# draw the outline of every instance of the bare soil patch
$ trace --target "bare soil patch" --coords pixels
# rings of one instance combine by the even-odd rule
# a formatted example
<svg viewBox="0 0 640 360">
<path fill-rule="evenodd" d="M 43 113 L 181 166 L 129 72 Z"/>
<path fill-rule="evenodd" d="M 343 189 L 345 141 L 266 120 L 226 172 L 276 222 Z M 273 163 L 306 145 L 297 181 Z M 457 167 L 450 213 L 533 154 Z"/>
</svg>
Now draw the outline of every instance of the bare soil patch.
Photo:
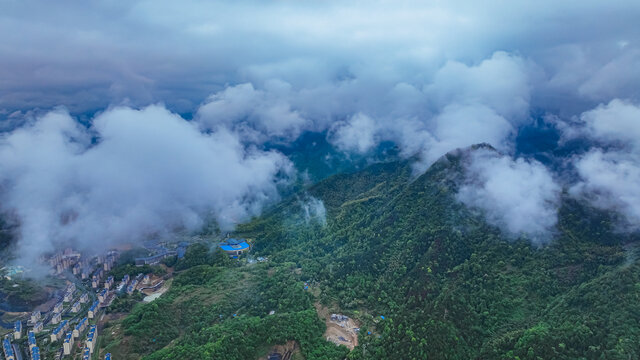
<svg viewBox="0 0 640 360">
<path fill-rule="evenodd" d="M 324 335 L 327 340 L 338 345 L 344 345 L 351 350 L 358 345 L 358 333 L 360 325 L 356 320 L 338 313 L 333 313 L 327 308 L 316 302 L 314 305 L 320 318 L 324 320 L 327 328 Z M 332 314 L 336 314 L 340 316 L 332 318 Z"/>
</svg>

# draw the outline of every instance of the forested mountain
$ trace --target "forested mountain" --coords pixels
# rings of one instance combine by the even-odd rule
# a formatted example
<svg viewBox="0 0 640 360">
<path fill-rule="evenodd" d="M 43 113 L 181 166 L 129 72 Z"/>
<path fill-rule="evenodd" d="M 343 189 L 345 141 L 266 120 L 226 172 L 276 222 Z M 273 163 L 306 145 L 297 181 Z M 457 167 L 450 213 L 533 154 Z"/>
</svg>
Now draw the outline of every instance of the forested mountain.
<svg viewBox="0 0 640 360">
<path fill-rule="evenodd" d="M 510 238 L 485 222 L 481 212 L 464 207 L 454 196 L 465 177 L 464 160 L 476 147 L 447 154 L 423 174 L 415 178 L 409 162 L 380 163 L 354 173 L 334 175 L 284 201 L 268 213 L 238 228 L 236 235 L 254 239 L 253 256 L 268 256 L 269 262 L 251 265 L 227 261 L 215 253 L 189 265 L 199 264 L 177 276 L 169 293 L 155 302 L 135 308 L 123 324 L 131 346 L 146 353 L 158 350 L 150 359 L 197 358 L 236 359 L 257 357 L 265 347 L 290 340 L 297 340 L 306 359 L 440 359 L 632 359 L 640 357 L 640 266 L 636 260 L 637 237 L 615 232 L 615 217 L 564 195 L 556 232 L 546 246 L 534 246 L 527 238 Z M 312 308 L 315 301 L 357 318 L 362 325 L 358 346 L 350 353 L 323 340 L 324 326 Z M 314 209 L 320 199 L 325 209 Z M 302 281 L 309 283 L 310 290 L 303 290 Z M 276 308 L 277 317 L 266 315 Z M 194 252 L 183 261 L 195 258 Z"/>
</svg>

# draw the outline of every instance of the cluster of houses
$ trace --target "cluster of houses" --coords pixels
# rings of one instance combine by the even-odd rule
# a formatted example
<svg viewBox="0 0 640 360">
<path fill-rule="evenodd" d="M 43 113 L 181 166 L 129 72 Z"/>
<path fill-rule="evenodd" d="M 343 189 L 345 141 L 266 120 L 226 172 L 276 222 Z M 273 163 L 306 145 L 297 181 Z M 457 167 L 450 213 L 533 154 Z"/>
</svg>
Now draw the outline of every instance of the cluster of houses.
<svg viewBox="0 0 640 360">
<path fill-rule="evenodd" d="M 43 331 L 44 325 L 52 326 L 47 334 L 50 343 L 57 343 L 61 345 L 61 354 L 68 355 L 74 354 L 74 349 L 80 346 L 77 341 L 86 334 L 82 355 L 82 359 L 90 359 L 93 353 L 97 349 L 98 329 L 96 325 L 90 325 L 90 319 L 96 318 L 101 307 L 108 303 L 110 296 L 115 293 L 125 292 L 129 294 L 135 292 L 140 284 L 150 284 L 149 275 L 139 274 L 135 277 L 125 275 L 116 288 L 114 276 L 110 276 L 104 279 L 106 275 L 114 266 L 118 255 L 117 251 L 111 251 L 103 256 L 98 256 L 96 263 L 91 259 L 83 259 L 82 254 L 71 249 L 67 249 L 41 261 L 48 261 L 54 270 L 54 275 L 69 271 L 79 278 L 90 281 L 91 285 L 97 292 L 94 297 L 85 291 L 76 296 L 78 290 L 75 283 L 70 282 L 63 292 L 60 300 L 44 315 L 39 311 L 33 311 L 28 322 L 30 326 L 28 333 L 28 349 L 32 360 L 40 359 L 40 349 L 37 345 L 36 335 Z M 5 359 L 14 360 L 21 357 L 16 356 L 16 351 L 20 351 L 20 344 L 12 344 L 13 339 L 19 340 L 24 332 L 24 327 L 27 323 L 16 321 L 14 325 L 13 333 L 5 338 L 3 344 Z M 184 243 L 184 248 L 180 247 L 175 251 L 159 247 L 159 251 L 153 256 L 183 255 L 188 244 Z M 77 321 L 73 314 L 80 314 L 83 310 L 83 304 L 93 301 L 86 311 L 85 317 Z M 147 259 L 143 263 L 153 263 L 154 259 Z M 104 359 L 111 359 L 111 354 L 106 354 Z"/>
<path fill-rule="evenodd" d="M 63 294 L 62 300 L 53 306 L 50 319 L 50 323 L 57 326 L 50 332 L 50 342 L 62 341 L 62 353 L 67 356 L 73 353 L 74 345 L 86 330 L 90 327 L 85 344 L 89 351 L 89 356 L 93 351 L 97 341 L 97 327 L 89 325 L 89 320 L 97 315 L 101 304 L 107 301 L 108 290 L 113 284 L 113 277 L 108 277 L 104 284 L 104 288 L 96 295 L 98 299 L 90 306 L 85 317 L 80 320 L 76 325 L 70 328 L 71 323 L 67 320 L 62 320 L 64 304 L 73 302 L 69 309 L 69 313 L 79 313 L 82 309 L 82 305 L 89 302 L 90 298 L 88 293 L 82 293 L 73 303 L 76 286 L 73 282 L 68 285 Z M 91 279 L 92 287 L 99 288 L 101 280 L 105 273 L 110 270 L 115 262 L 117 253 L 112 251 L 105 256 L 97 257 L 98 268 L 92 274 Z M 88 280 L 92 270 L 87 264 L 77 261 L 73 268 L 74 274 Z M 38 331 L 38 326 L 34 326 L 34 331 L 30 333 L 29 345 L 32 359 L 40 359 L 40 353 L 36 343 L 35 335 Z M 70 256 L 56 255 L 52 261 L 57 264 L 61 264 L 66 269 Z M 34 311 L 31 316 L 31 323 L 41 324 L 43 319 L 40 311 Z"/>
<path fill-rule="evenodd" d="M 76 267 L 80 268 L 82 266 L 81 261 L 81 253 L 77 252 L 70 248 L 68 248 L 63 251 L 55 254 L 49 258 L 49 263 L 55 275 L 60 274 L 64 271 L 72 268 L 75 273 Z"/>
<path fill-rule="evenodd" d="M 38 347 L 36 343 L 35 332 L 33 331 L 28 331 L 28 340 L 29 352 L 31 360 L 40 360 L 40 352 Z M 8 335 L 3 341 L 3 350 L 4 356 L 6 360 L 15 360 L 18 358 L 15 351 L 12 343 Z M 22 333 L 22 325 L 20 321 L 15 323 L 14 328 L 13 339 L 18 341 L 21 337 Z M 22 359 L 21 355 L 19 358 Z"/>
</svg>

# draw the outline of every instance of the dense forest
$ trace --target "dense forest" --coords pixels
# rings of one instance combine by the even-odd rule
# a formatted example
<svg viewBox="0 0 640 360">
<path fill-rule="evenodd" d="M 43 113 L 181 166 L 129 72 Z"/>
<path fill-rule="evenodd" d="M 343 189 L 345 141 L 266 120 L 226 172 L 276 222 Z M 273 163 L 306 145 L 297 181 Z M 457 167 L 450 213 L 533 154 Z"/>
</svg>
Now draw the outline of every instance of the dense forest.
<svg viewBox="0 0 640 360">
<path fill-rule="evenodd" d="M 459 151 L 446 155 L 425 173 L 415 178 L 409 162 L 392 162 L 373 165 L 355 173 L 332 176 L 292 196 L 261 217 L 239 227 L 235 235 L 254 240 L 253 256 L 266 256 L 269 262 L 248 264 L 245 258 L 235 262 L 203 245 L 192 246 L 186 257 L 175 265 L 183 270 L 173 281 L 170 291 L 152 303 L 136 306 L 122 324 L 130 346 L 149 359 L 250 359 L 264 355 L 269 346 L 291 340 L 298 341 L 305 359 L 640 359 L 640 265 L 637 261 L 637 237 L 616 232 L 616 217 L 564 196 L 556 232 L 546 246 L 535 246 L 526 237 L 510 238 L 485 222 L 482 214 L 457 202 L 454 196 L 465 176 L 463 163 L 469 152 Z M 315 301 L 356 318 L 362 325 L 358 346 L 352 352 L 323 340 L 324 325 L 313 308 Z M 322 200 L 325 211 L 309 211 L 310 198 Z M 309 283 L 310 291 L 303 290 L 303 282 Z"/>
</svg>

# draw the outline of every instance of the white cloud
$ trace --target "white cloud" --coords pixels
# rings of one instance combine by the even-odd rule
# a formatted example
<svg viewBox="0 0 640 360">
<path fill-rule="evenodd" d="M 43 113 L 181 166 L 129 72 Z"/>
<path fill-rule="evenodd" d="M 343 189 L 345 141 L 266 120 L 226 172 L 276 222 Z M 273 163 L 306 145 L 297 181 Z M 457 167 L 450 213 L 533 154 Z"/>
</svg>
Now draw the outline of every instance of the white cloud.
<svg viewBox="0 0 640 360">
<path fill-rule="evenodd" d="M 528 161 L 521 158 L 513 160 L 509 157 L 487 150 L 476 150 L 471 155 L 470 161 L 467 165 L 467 182 L 461 187 L 457 196 L 458 200 L 471 207 L 482 209 L 489 223 L 498 226 L 507 233 L 516 236 L 525 234 L 537 244 L 550 240 L 550 233 L 553 229 L 557 221 L 557 209 L 559 205 L 561 188 L 554 180 L 552 175 L 543 165 L 536 161 Z"/>
<path fill-rule="evenodd" d="M 625 215 L 632 228 L 637 229 L 640 221 L 640 158 L 626 153 L 612 151 L 604 152 L 598 148 L 576 159 L 575 164 L 576 168 L 582 180 L 570 189 L 570 193 L 575 196 L 584 197 L 600 208 L 616 210 Z"/>
<path fill-rule="evenodd" d="M 303 214 L 306 225 L 313 221 L 317 221 L 320 225 L 326 225 L 326 209 L 322 200 L 309 195 L 307 195 L 302 199 L 298 201 L 302 209 Z"/>
<path fill-rule="evenodd" d="M 583 126 L 567 126 L 565 132 L 567 137 L 572 138 L 579 136 L 584 136 L 606 147 L 606 149 L 595 148 L 586 153 L 575 157 L 573 163 L 580 178 L 572 187 L 570 191 L 574 196 L 584 198 L 601 208 L 616 210 L 625 216 L 631 228 L 638 229 L 637 223 L 640 219 L 640 155 L 640 108 L 631 102 L 614 99 L 606 105 L 602 104 L 592 110 L 583 113 L 580 117 Z"/>
<path fill-rule="evenodd" d="M 229 229 L 237 222 L 259 213 L 263 204 L 278 200 L 277 183 L 291 171 L 290 163 L 283 155 L 244 147 L 235 134 L 222 127 L 211 133 L 201 133 L 194 123 L 189 122 L 159 106 L 150 106 L 140 110 L 122 107 L 110 109 L 95 117 L 89 129 L 82 127 L 64 111 L 52 112 L 26 126 L 4 135 L 0 141 L 0 178 L 3 188 L 1 203 L 4 211 L 14 213 L 21 223 L 18 238 L 19 254 L 32 260 L 42 253 L 70 243 L 90 251 L 120 243 L 140 240 L 147 236 L 183 228 L 196 229 L 209 219 L 215 219 L 223 229 Z"/>
<path fill-rule="evenodd" d="M 437 71 L 433 83 L 426 87 L 426 94 L 436 99 L 438 103 L 446 105 L 452 103 L 474 105 L 480 104 L 493 109 L 496 113 L 513 121 L 528 117 L 529 103 L 529 81 L 526 67 L 522 58 L 498 50 L 490 58 L 484 60 L 475 66 L 469 66 L 456 61 L 450 61 Z"/>
<path fill-rule="evenodd" d="M 286 101 L 289 90 L 289 84 L 282 82 L 271 81 L 267 90 L 256 90 L 250 82 L 230 87 L 209 97 L 205 103 L 198 108 L 197 119 L 205 128 L 214 129 L 220 126 L 224 126 L 236 129 L 240 128 L 246 131 L 254 130 L 258 133 L 254 135 L 256 141 L 264 141 L 271 138 L 277 138 L 287 140 L 294 140 L 309 123 L 296 111 L 291 109 L 290 104 Z"/>
<path fill-rule="evenodd" d="M 615 99 L 605 105 L 601 105 L 594 109 L 583 113 L 580 118 L 585 124 L 584 132 L 590 137 L 601 141 L 610 142 L 616 142 L 621 141 L 634 147 L 640 152 L 640 107 L 636 106 L 629 102 Z"/>
<path fill-rule="evenodd" d="M 343 151 L 351 151 L 363 154 L 372 149 L 376 144 L 376 139 L 377 125 L 375 121 L 362 113 L 358 113 L 350 118 L 348 121 L 336 122 L 332 127 L 329 139 L 334 146 Z"/>
</svg>

